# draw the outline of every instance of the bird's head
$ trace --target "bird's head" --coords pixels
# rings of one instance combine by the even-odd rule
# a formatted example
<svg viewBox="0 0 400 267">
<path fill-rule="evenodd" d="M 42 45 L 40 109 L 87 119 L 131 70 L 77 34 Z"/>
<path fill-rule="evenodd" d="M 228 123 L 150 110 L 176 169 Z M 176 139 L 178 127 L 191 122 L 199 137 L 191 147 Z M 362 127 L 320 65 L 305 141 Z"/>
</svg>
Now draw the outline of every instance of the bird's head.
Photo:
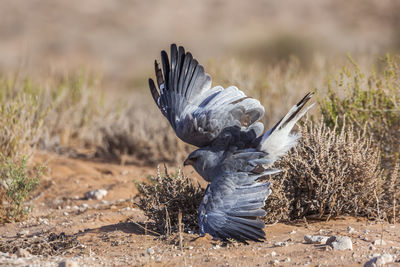
<svg viewBox="0 0 400 267">
<path fill-rule="evenodd" d="M 196 150 L 191 153 L 190 153 L 184 162 L 184 166 L 191 165 L 194 167 L 197 165 L 198 165 L 204 161 L 204 153 L 205 151 L 200 150 Z"/>
<path fill-rule="evenodd" d="M 208 174 L 219 164 L 221 159 L 218 153 L 212 151 L 207 149 L 198 149 L 189 154 L 187 158 L 184 162 L 184 166 L 191 165 L 192 165 L 195 170 L 205 179 L 208 180 Z"/>
</svg>

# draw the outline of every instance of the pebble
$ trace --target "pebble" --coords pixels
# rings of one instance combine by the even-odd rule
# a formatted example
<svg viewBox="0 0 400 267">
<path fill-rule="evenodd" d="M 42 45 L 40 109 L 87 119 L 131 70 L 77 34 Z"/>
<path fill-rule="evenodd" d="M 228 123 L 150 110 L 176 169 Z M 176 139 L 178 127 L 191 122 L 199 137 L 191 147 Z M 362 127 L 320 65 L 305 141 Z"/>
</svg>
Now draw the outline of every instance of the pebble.
<svg viewBox="0 0 400 267">
<path fill-rule="evenodd" d="M 48 219 L 44 219 L 40 217 L 39 216 L 38 221 L 41 225 L 42 224 L 48 225 L 49 223 Z"/>
<path fill-rule="evenodd" d="M 104 198 L 107 194 L 109 192 L 105 189 L 95 189 L 97 190 L 93 190 L 86 193 L 85 196 L 86 199 L 95 199 L 100 200 Z"/>
<path fill-rule="evenodd" d="M 288 243 L 286 242 L 276 242 L 272 245 L 275 247 L 279 247 L 288 246 Z"/>
<path fill-rule="evenodd" d="M 309 244 L 325 244 L 327 241 L 329 237 L 327 236 L 315 235 L 311 236 L 309 235 L 305 235 L 304 238 L 305 242 Z"/>
<path fill-rule="evenodd" d="M 78 264 L 77 263 L 73 261 L 68 259 L 69 260 L 66 260 L 62 262 L 59 263 L 59 267 L 78 267 Z"/>
<path fill-rule="evenodd" d="M 274 257 L 278 254 L 274 251 L 272 251 L 271 254 L 272 257 Z"/>
<path fill-rule="evenodd" d="M 19 232 L 18 233 L 17 235 L 21 237 L 23 237 L 29 234 L 29 230 L 25 229 L 26 230 L 23 230 Z"/>
<path fill-rule="evenodd" d="M 68 216 L 70 214 L 67 212 L 63 212 L 64 217 L 65 216 Z"/>
<path fill-rule="evenodd" d="M 333 248 L 333 250 L 352 250 L 352 242 L 350 238 L 346 236 L 331 236 L 325 243 Z"/>
<path fill-rule="evenodd" d="M 17 253 L 16 251 L 16 255 L 19 257 L 22 257 L 27 258 L 25 257 L 30 257 L 31 255 L 27 250 L 22 248 L 18 248 Z"/>
<path fill-rule="evenodd" d="M 356 232 L 355 229 L 350 226 L 347 227 L 348 233 L 355 233 Z"/>
<path fill-rule="evenodd" d="M 375 257 L 368 261 L 364 264 L 364 267 L 371 267 L 384 266 L 389 263 L 393 262 L 393 258 L 392 255 L 388 254 L 384 254 Z"/>
<path fill-rule="evenodd" d="M 296 234 L 296 232 L 297 231 L 293 230 L 288 234 Z"/>
<path fill-rule="evenodd" d="M 373 244 L 373 245 L 377 246 L 378 245 L 386 245 L 386 242 L 385 241 L 381 239 L 378 239 L 374 241 Z"/>
<path fill-rule="evenodd" d="M 279 260 L 275 259 L 273 260 L 271 260 L 270 263 L 271 265 L 275 265 L 279 264 Z"/>
<path fill-rule="evenodd" d="M 146 251 L 146 253 L 149 255 L 153 255 L 155 253 L 154 249 L 150 247 L 151 248 L 147 248 Z"/>
</svg>

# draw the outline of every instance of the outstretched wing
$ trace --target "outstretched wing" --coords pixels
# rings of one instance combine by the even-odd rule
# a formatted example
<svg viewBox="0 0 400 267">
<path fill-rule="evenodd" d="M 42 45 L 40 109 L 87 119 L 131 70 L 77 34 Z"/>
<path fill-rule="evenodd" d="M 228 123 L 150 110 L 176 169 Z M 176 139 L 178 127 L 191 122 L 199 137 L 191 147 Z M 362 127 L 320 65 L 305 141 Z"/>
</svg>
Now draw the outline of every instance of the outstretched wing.
<svg viewBox="0 0 400 267">
<path fill-rule="evenodd" d="M 171 44 L 171 60 L 169 61 L 167 53 L 163 50 L 161 53 L 162 71 L 155 60 L 155 70 L 157 81 L 158 89 L 152 79 L 149 79 L 149 86 L 154 100 L 164 116 L 167 118 L 179 138 L 188 143 L 200 147 L 211 144 L 223 130 L 229 127 L 239 127 L 246 129 L 251 126 L 264 115 L 264 109 L 259 101 L 248 97 L 241 91 L 237 88 L 233 86 L 223 89 L 220 85 L 211 89 L 211 77 L 204 70 L 203 66 L 198 63 L 192 56 L 190 52 L 185 52 L 183 47 Z M 257 123 L 255 131 L 260 135 L 263 130 L 263 124 Z"/>
<path fill-rule="evenodd" d="M 244 242 L 247 240 L 260 241 L 266 238 L 263 229 L 265 226 L 263 222 L 257 218 L 267 215 L 264 209 L 265 202 L 271 191 L 269 182 L 262 182 L 261 179 L 268 175 L 276 174 L 280 170 L 272 169 L 265 169 L 261 166 L 272 162 L 265 158 L 265 153 L 249 150 L 243 150 L 236 153 L 229 158 L 225 164 L 228 169 L 235 170 L 231 172 L 227 171 L 222 176 L 212 180 L 207 189 L 199 209 L 199 225 L 200 235 L 207 233 L 211 234 L 215 238 L 225 239 L 232 238 Z"/>
</svg>

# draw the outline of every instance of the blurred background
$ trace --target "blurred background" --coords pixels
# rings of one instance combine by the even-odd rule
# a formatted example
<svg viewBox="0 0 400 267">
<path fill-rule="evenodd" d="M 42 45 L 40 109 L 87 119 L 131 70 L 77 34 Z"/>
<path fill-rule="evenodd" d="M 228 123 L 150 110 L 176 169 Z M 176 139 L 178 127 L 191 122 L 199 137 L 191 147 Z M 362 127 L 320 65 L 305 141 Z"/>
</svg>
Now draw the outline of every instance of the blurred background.
<svg viewBox="0 0 400 267">
<path fill-rule="evenodd" d="M 113 85 L 135 87 L 146 84 L 148 75 L 152 75 L 153 59 L 158 58 L 160 49 L 168 49 L 171 42 L 183 45 L 195 55 L 204 64 L 214 58 L 239 58 L 258 61 L 262 64 L 269 64 L 296 56 L 305 68 L 316 54 L 322 54 L 326 58 L 345 57 L 346 51 L 352 55 L 363 54 L 378 56 L 400 48 L 400 2 L 395 0 L 332 0 L 306 1 L 288 0 L 279 1 L 265 0 L 244 1 L 234 0 L 192 0 L 184 1 L 172 0 L 168 1 L 152 0 L 147 1 L 133 0 L 84 0 L 55 1 L 51 0 L 34 0 L 26 1 L 0 0 L 0 72 L 8 72 L 21 69 L 30 73 L 51 71 L 62 72 L 72 69 L 80 68 L 89 69 L 102 74 L 105 82 Z"/>
<path fill-rule="evenodd" d="M 285 114 L 290 106 L 310 91 L 319 92 L 315 100 L 324 98 L 330 85 L 336 92 L 345 91 L 343 77 L 353 80 L 348 70 L 360 68 L 368 74 L 376 67 L 378 72 L 384 70 L 386 53 L 395 55 L 400 48 L 400 1 L 392 0 L 303 0 L 284 0 L 280 1 L 262 0 L 247 1 L 231 0 L 178 1 L 100 0 L 71 0 L 67 1 L 41 0 L 20 1 L 0 0 L 0 100 L 7 105 L 14 103 L 23 114 L 14 115 L 23 124 L 32 120 L 32 124 L 19 127 L 10 116 L 3 116 L 17 128 L 6 133 L 13 139 L 20 130 L 20 145 L 28 144 L 32 147 L 75 155 L 88 152 L 71 151 L 70 147 L 90 149 L 91 156 L 116 158 L 121 163 L 129 162 L 124 155 L 130 156 L 131 162 L 155 165 L 161 162 L 180 163 L 193 148 L 180 141 L 154 104 L 148 90 L 147 79 L 154 76 L 154 59 L 160 59 L 160 49 L 168 50 L 171 43 L 182 45 L 196 57 L 213 79 L 213 84 L 225 86 L 234 85 L 261 102 L 266 110 L 263 120 L 266 130 Z M 28 140 L 24 142 L 26 128 L 35 128 Z M 22 149 L 15 147 L 9 155 Z M 320 109 L 314 108 L 312 112 L 317 115 Z M 5 138 L 4 145 L 8 147 L 9 139 Z M 361 87 L 369 88 L 367 82 Z M 354 88 L 350 81 L 347 87 Z"/>
</svg>

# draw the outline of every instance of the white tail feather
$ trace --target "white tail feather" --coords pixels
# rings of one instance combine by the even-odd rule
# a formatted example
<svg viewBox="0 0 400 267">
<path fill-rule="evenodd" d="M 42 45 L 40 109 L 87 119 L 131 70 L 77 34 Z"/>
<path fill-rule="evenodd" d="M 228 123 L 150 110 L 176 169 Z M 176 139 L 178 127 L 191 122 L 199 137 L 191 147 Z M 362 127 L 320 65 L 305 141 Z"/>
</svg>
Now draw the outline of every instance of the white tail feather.
<svg viewBox="0 0 400 267">
<path fill-rule="evenodd" d="M 292 107 L 290 110 L 276 126 L 272 129 L 266 132 L 263 136 L 258 148 L 261 151 L 268 153 L 268 158 L 274 161 L 285 155 L 289 150 L 297 144 L 297 139 L 301 138 L 301 134 L 294 134 L 290 133 L 295 124 L 296 124 L 314 104 L 308 106 L 305 110 L 298 114 L 293 118 L 291 118 L 293 114 L 297 113 L 304 105 L 310 98 L 312 96 L 303 99 L 304 101 Z"/>
</svg>

